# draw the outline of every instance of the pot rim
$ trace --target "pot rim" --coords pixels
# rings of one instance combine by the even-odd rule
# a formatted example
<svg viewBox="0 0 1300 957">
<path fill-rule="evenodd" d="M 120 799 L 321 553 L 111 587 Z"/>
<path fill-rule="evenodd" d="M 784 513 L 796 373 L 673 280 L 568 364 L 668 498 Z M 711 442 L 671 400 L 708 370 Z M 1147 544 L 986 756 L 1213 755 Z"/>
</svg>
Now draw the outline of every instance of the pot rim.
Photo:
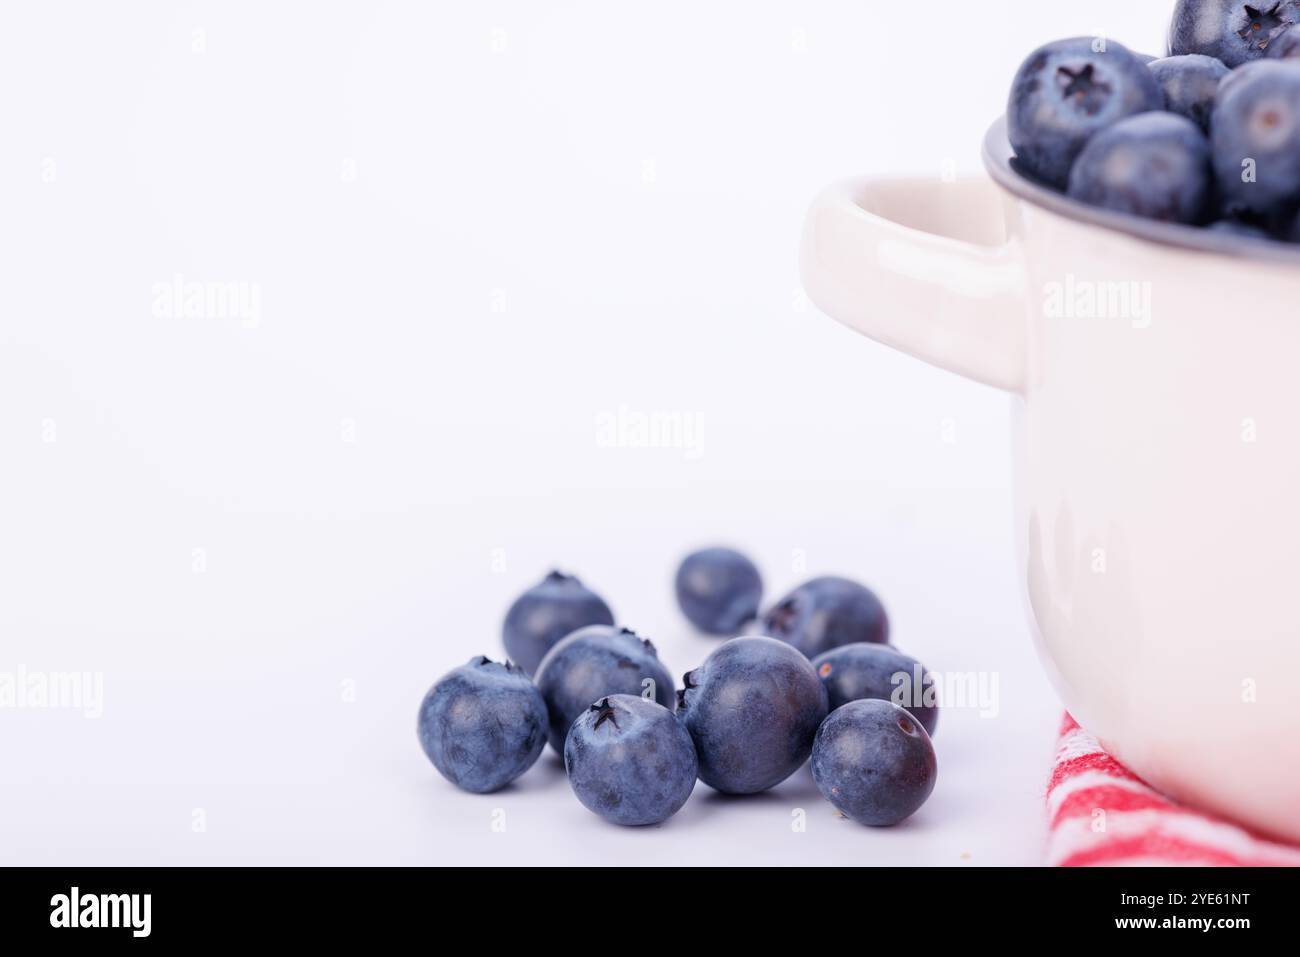
<svg viewBox="0 0 1300 957">
<path fill-rule="evenodd" d="M 1300 267 L 1300 244 L 1212 231 L 1208 228 L 1156 221 L 1087 205 L 1032 179 L 1018 169 L 1016 159 L 1007 136 L 1005 115 L 993 123 L 984 137 L 982 158 L 989 175 L 1002 188 L 1016 197 L 1075 221 L 1119 232 L 1158 244 L 1218 255 L 1261 261 L 1278 262 Z"/>
</svg>

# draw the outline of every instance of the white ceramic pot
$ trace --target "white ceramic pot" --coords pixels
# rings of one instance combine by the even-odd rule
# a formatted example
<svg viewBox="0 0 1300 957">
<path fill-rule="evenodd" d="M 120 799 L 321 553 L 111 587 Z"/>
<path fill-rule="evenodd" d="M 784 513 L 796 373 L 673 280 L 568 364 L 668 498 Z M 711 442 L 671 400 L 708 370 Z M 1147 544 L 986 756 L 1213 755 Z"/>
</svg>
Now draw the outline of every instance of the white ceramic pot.
<svg viewBox="0 0 1300 957">
<path fill-rule="evenodd" d="M 1300 248 L 1132 219 L 1082 207 L 1018 176 L 1000 124 L 991 129 L 984 153 L 993 181 L 859 180 L 824 191 L 809 214 L 802 243 L 802 273 L 808 295 L 825 313 L 880 342 L 1012 394 L 1016 437 L 1015 496 L 1019 561 L 1040 649 L 1068 709 L 1113 753 L 1153 785 L 1174 797 L 1284 838 L 1300 840 L 1300 609 Z"/>
</svg>

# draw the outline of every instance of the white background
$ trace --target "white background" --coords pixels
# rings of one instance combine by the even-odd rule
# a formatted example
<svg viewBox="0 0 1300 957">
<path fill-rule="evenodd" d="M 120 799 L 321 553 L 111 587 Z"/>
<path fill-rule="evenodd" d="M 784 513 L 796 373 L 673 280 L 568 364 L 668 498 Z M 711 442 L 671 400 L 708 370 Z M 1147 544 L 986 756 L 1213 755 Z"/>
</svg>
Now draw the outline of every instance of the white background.
<svg viewBox="0 0 1300 957">
<path fill-rule="evenodd" d="M 860 2 L 521 3 L 199 3 L 10 5 L 0 26 L 0 247 L 5 305 L 0 356 L 0 670 L 103 672 L 103 717 L 56 709 L 0 709 L 0 862 L 37 864 L 531 862 L 1036 863 L 1041 857 L 1043 787 L 1060 706 L 1040 673 L 1024 622 L 1010 530 L 1008 399 L 911 361 L 839 328 L 801 300 L 795 259 L 802 213 L 823 183 L 859 172 L 978 173 L 977 148 L 1021 59 L 1040 41 L 1098 31 L 1155 53 L 1172 2 L 931 2 L 915 9 Z M 897 644 L 937 670 L 997 673 L 1000 716 L 949 709 L 936 736 L 941 777 L 931 802 L 905 826 L 880 832 L 835 817 L 804 771 L 763 797 L 724 800 L 705 787 L 664 827 L 622 831 L 578 805 L 550 753 L 514 787 L 492 797 L 462 795 L 434 773 L 414 738 L 415 707 L 435 678 L 477 653 L 500 656 L 499 622 L 512 597 L 554 565 L 575 571 L 610 600 L 620 621 L 652 637 L 675 676 L 699 663 L 714 643 L 691 634 L 671 602 L 670 575 L 686 548 L 720 540 L 752 552 L 775 594 L 818 572 L 860 576 L 887 602 Z M 188 282 L 246 282 L 262 296 L 259 320 L 155 315 L 153 287 L 180 274 Z M 597 423 L 619 413 L 675 415 L 702 431 L 670 448 L 607 447 Z M 806 832 L 791 830 L 793 809 L 807 811 Z"/>
</svg>

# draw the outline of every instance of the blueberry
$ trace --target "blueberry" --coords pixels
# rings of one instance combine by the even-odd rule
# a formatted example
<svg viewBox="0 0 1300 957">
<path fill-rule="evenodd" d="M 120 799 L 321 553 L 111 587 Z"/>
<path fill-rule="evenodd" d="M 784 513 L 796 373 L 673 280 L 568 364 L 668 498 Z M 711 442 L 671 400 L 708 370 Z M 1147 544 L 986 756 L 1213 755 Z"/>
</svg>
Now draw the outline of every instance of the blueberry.
<svg viewBox="0 0 1300 957">
<path fill-rule="evenodd" d="M 766 613 L 763 624 L 765 633 L 788 643 L 811 659 L 835 647 L 858 642 L 887 643 L 889 633 L 888 618 L 880 601 L 869 589 L 848 579 L 827 576 L 810 580 L 792 591 Z"/>
<path fill-rule="evenodd" d="M 423 750 L 439 772 L 456 786 L 475 793 L 486 793 L 498 790 L 517 778 L 535 763 L 546 741 L 547 711 L 541 694 L 518 667 L 479 657 L 445 675 L 428 691 L 419 708 L 417 731 Z"/>
<path fill-rule="evenodd" d="M 1013 82 L 1007 110 L 1008 135 L 1021 169 L 1059 189 L 1065 186 L 1074 160 L 1092 135 L 1127 116 L 1163 108 L 1164 98 L 1154 77 L 1145 64 L 1117 42 L 1076 38 L 1047 44 L 1030 55 L 1020 67 Z"/>
<path fill-rule="evenodd" d="M 577 629 L 590 625 L 613 625 L 614 618 L 608 604 L 574 577 L 553 570 L 542 582 L 526 591 L 512 604 L 506 616 L 503 627 L 503 642 L 509 657 L 529 674 L 534 674 L 546 653 L 559 641 Z"/>
<path fill-rule="evenodd" d="M 612 823 L 630 826 L 657 824 L 672 816 L 683 806 L 693 790 L 698 771 L 696 751 L 690 735 L 669 709 L 635 695 L 620 694 L 602 698 L 580 714 L 567 736 L 563 755 L 570 785 L 582 805 Z"/>
<path fill-rule="evenodd" d="M 932 678 L 919 662 L 887 645 L 856 643 L 831 650 L 815 658 L 812 664 L 828 693 L 829 707 L 832 711 L 851 701 L 866 699 L 888 700 L 906 709 L 919 721 L 929 735 L 934 736 L 939 711 Z"/>
<path fill-rule="evenodd" d="M 832 712 L 817 732 L 812 753 L 812 775 L 822 795 L 843 814 L 858 823 L 875 826 L 889 826 L 903 821 L 922 806 L 933 790 L 938 772 L 934 748 L 926 732 L 908 712 L 887 701 L 870 699 L 853 701 Z"/>
<path fill-rule="evenodd" d="M 648 691 L 660 704 L 670 708 L 673 702 L 673 682 L 670 674 L 660 662 L 653 644 L 628 629 L 619 629 L 606 625 L 593 625 L 579 630 L 560 641 L 544 658 L 536 674 L 536 685 L 545 701 L 549 720 L 548 740 L 557 753 L 563 754 L 566 736 L 575 719 L 595 702 L 609 695 L 622 694 L 639 695 Z"/>
<path fill-rule="evenodd" d="M 683 560 L 676 573 L 675 586 L 677 601 L 687 619 L 698 629 L 708 634 L 734 636 L 743 625 L 757 617 L 762 591 L 762 581 L 757 568 L 746 556 L 732 549 L 716 547 L 693 552 Z"/>
<path fill-rule="evenodd" d="M 1187 118 L 1171 113 L 1147 113 L 1123 120 L 1092 138 L 1078 158 L 1070 176 L 1068 192 L 1072 198 L 1096 206 L 1152 219 L 1190 224 L 1202 220 L 1211 201 L 1214 180 L 1212 171 L 1210 145 L 1198 126 Z"/>
<path fill-rule="evenodd" d="M 1268 45 L 1265 58 L 1274 59 L 1295 59 L 1300 58 L 1300 30 L 1287 29 Z"/>
<path fill-rule="evenodd" d="M 1166 109 L 1192 120 L 1204 131 L 1208 130 L 1220 81 L 1231 72 L 1219 59 L 1198 54 L 1188 54 L 1155 61 L 1148 66 L 1161 88 L 1164 96 Z"/>
<path fill-rule="evenodd" d="M 1300 0 L 1254 0 L 1253 4 L 1241 0 L 1178 0 L 1170 28 L 1169 49 L 1171 55 L 1202 54 L 1214 57 L 1233 68 L 1264 56 L 1272 42 L 1286 32 L 1300 17 Z"/>
<path fill-rule="evenodd" d="M 771 788 L 793 774 L 808 758 L 816 730 L 828 712 L 827 694 L 808 660 L 788 645 L 766 637 L 737 637 L 719 646 L 700 667 L 684 676 L 685 689 L 678 692 L 677 712 L 693 739 L 699 757 L 699 779 L 720 792 L 749 795 Z"/>
<path fill-rule="evenodd" d="M 1218 188 L 1225 211 L 1230 214 L 1251 213 L 1271 219 L 1290 214 L 1293 204 L 1300 199 L 1300 71 L 1292 62 L 1266 61 L 1251 64 L 1235 71 L 1221 84 L 1212 127 L 1212 155 Z"/>
</svg>

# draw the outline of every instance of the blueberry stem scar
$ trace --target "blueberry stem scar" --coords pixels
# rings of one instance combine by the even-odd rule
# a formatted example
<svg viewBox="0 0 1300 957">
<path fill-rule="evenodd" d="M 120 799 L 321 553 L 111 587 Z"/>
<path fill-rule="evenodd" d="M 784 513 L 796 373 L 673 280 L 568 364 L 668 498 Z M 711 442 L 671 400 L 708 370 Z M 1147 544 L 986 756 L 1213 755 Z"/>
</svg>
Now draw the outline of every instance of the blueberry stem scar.
<svg viewBox="0 0 1300 957">
<path fill-rule="evenodd" d="M 1253 43 L 1256 38 L 1251 34 L 1263 34 L 1258 45 L 1258 49 L 1264 50 L 1282 28 L 1289 27 L 1293 21 L 1288 20 L 1280 15 L 1282 4 L 1279 0 L 1268 11 L 1248 4 L 1244 8 L 1248 21 L 1245 28 L 1238 33 L 1239 38 Z"/>
<path fill-rule="evenodd" d="M 593 729 L 597 729 L 607 720 L 613 724 L 616 729 L 618 729 L 618 724 L 615 710 L 607 697 L 591 706 L 591 710 L 597 712 L 597 717 Z"/>
<path fill-rule="evenodd" d="M 1073 71 L 1069 67 L 1063 66 L 1058 69 L 1058 77 L 1064 85 L 1063 98 L 1076 100 L 1089 115 L 1095 115 L 1100 108 L 1101 103 L 1111 91 L 1110 86 L 1094 76 L 1094 64 L 1087 64 L 1077 71 Z"/>
</svg>

